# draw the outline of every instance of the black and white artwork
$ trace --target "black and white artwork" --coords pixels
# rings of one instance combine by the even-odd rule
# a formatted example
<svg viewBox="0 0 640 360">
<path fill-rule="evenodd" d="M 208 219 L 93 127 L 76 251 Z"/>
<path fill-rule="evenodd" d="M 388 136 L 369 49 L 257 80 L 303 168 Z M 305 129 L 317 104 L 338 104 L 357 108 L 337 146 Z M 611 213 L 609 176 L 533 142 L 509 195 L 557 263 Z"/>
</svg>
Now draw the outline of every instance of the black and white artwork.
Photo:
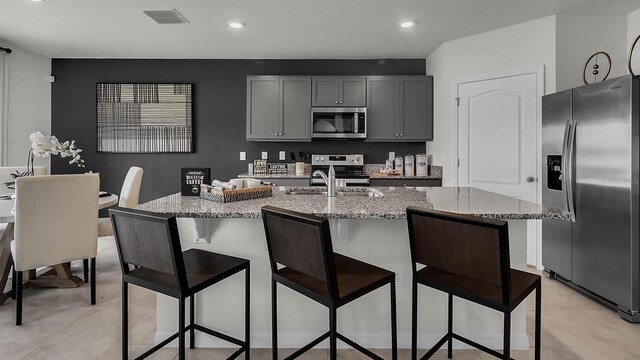
<svg viewBox="0 0 640 360">
<path fill-rule="evenodd" d="M 129 84 L 101 83 L 97 86 L 97 151 L 101 152 L 124 153 L 184 153 L 193 151 L 192 128 L 192 98 L 193 84 Z"/>
</svg>

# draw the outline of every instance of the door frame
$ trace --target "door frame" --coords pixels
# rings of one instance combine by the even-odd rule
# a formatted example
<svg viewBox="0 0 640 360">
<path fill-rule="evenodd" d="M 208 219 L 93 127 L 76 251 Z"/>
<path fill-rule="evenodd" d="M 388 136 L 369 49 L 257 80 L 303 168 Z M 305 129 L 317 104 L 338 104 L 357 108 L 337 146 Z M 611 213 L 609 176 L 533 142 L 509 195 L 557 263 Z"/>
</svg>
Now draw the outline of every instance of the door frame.
<svg viewBox="0 0 640 360">
<path fill-rule="evenodd" d="M 542 141 L 541 137 L 542 127 L 542 98 L 545 94 L 544 70 L 544 65 L 512 71 L 482 75 L 460 79 L 455 79 L 452 86 L 453 98 L 452 106 L 454 117 L 454 125 L 452 133 L 453 153 L 453 157 L 452 161 L 453 167 L 454 186 L 459 186 L 458 177 L 458 139 L 459 121 L 458 111 L 459 87 L 464 84 L 532 74 L 536 76 L 536 164 L 536 202 L 542 204 L 542 183 L 541 179 L 542 173 L 541 153 Z M 527 225 L 528 231 L 528 237 L 533 236 L 536 240 L 536 246 L 535 265 L 538 269 L 543 270 L 541 259 L 542 255 L 542 224 L 540 220 L 533 221 L 529 220 Z"/>
</svg>

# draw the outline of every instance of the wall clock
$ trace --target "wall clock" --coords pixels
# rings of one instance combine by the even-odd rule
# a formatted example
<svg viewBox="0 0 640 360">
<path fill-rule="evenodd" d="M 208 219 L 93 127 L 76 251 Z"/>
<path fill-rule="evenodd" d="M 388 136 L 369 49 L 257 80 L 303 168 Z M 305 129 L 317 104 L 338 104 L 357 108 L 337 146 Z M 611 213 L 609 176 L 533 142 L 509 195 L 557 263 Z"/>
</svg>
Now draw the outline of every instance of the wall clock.
<svg viewBox="0 0 640 360">
<path fill-rule="evenodd" d="M 635 40 L 631 48 L 629 56 L 628 65 L 629 72 L 634 76 L 640 76 L 640 35 Z"/>
<path fill-rule="evenodd" d="M 601 51 L 592 55 L 587 61 L 584 67 L 583 72 L 583 80 L 586 85 L 606 80 L 608 77 L 611 70 L 611 59 L 608 53 Z"/>
</svg>

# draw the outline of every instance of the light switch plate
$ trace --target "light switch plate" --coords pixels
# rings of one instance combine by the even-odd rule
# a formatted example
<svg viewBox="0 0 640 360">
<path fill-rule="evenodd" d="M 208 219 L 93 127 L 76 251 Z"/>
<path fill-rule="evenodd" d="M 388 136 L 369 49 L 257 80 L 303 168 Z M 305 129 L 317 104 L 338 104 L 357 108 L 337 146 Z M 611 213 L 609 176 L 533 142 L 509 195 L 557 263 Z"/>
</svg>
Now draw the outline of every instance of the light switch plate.
<svg viewBox="0 0 640 360">
<path fill-rule="evenodd" d="M 268 159 L 268 152 L 264 151 L 263 150 L 261 157 L 261 159 L 266 160 Z"/>
<path fill-rule="evenodd" d="M 286 159 L 286 155 L 285 151 L 280 151 L 279 154 L 279 160 L 284 160 Z"/>
<path fill-rule="evenodd" d="M 240 151 L 240 159 L 241 161 L 245 161 L 246 159 L 246 152 L 242 151 L 241 153 Z"/>
</svg>

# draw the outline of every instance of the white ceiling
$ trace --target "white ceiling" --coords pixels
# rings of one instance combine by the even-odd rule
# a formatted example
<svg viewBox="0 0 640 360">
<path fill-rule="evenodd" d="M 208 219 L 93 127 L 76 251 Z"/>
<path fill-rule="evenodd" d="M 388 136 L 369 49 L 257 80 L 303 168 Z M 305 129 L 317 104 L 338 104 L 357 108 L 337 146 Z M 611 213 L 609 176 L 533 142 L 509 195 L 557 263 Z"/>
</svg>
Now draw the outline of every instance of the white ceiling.
<svg viewBox="0 0 640 360">
<path fill-rule="evenodd" d="M 27 0 L 0 0 L 0 39 L 49 57 L 113 58 L 424 58 L 443 42 L 555 14 L 625 14 L 640 7 L 640 0 L 180 0 L 46 0 L 42 2 Z M 159 25 L 143 14 L 142 10 L 167 10 L 175 8 L 191 22 L 178 25 Z M 239 20 L 246 23 L 245 29 L 235 30 L 227 26 L 228 20 Z M 398 24 L 407 18 L 417 23 L 412 29 L 401 29 Z"/>
</svg>

